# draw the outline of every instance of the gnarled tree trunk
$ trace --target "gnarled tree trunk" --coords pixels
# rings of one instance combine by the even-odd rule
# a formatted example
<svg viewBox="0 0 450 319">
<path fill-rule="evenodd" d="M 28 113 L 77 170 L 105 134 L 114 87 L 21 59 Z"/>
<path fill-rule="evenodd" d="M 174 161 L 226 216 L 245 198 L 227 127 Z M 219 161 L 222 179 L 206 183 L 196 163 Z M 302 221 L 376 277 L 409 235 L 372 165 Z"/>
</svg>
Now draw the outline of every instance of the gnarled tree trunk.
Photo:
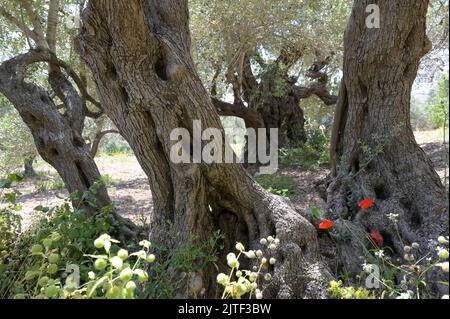
<svg viewBox="0 0 450 319">
<path fill-rule="evenodd" d="M 392 250 L 384 250 L 395 258 L 401 258 L 405 255 L 403 244 L 419 243 L 423 254 L 430 252 L 429 239 L 435 240 L 441 235 L 448 235 L 449 226 L 447 197 L 443 186 L 429 159 L 416 142 L 410 123 L 410 103 L 412 87 L 421 59 L 432 46 L 426 35 L 426 19 L 428 0 L 413 1 L 403 0 L 375 0 L 381 11 L 381 29 L 366 28 L 366 7 L 375 1 L 363 0 L 354 2 L 352 13 L 345 35 L 344 76 L 341 89 L 331 147 L 331 156 L 334 160 L 334 178 L 328 190 L 328 204 L 332 217 L 350 218 L 353 224 L 366 234 L 372 230 L 379 232 Z M 360 243 L 355 239 L 337 244 L 341 247 L 341 266 L 354 274 L 361 272 L 359 257 L 363 255 Z M 359 210 L 357 204 L 364 198 L 375 199 L 375 207 L 369 211 Z M 394 223 L 390 222 L 389 214 L 398 214 L 399 239 Z"/>
<path fill-rule="evenodd" d="M 252 61 L 249 55 L 245 55 L 243 65 L 241 80 L 237 79 L 232 82 L 235 99 L 234 104 L 223 102 L 213 97 L 213 102 L 221 116 L 234 116 L 242 118 L 246 124 L 247 128 L 275 128 L 279 129 L 278 143 L 280 148 L 298 147 L 307 141 L 305 126 L 305 116 L 300 104 L 301 100 L 316 95 L 325 105 L 332 105 L 336 103 L 338 97 L 331 94 L 327 88 L 328 76 L 323 70 L 330 62 L 329 57 L 325 59 L 317 59 L 306 75 L 315 81 L 311 86 L 307 87 L 297 85 L 298 77 L 289 76 L 289 69 L 301 58 L 302 53 L 294 49 L 285 48 L 276 61 L 268 65 L 264 64 L 259 56 L 256 60 L 264 71 L 258 81 L 253 73 L 251 65 Z M 247 106 L 242 102 L 246 101 Z"/>
<path fill-rule="evenodd" d="M 323 297 L 326 270 L 322 270 L 315 229 L 285 201 L 266 192 L 253 181 L 240 164 L 176 164 L 170 161 L 171 146 L 170 135 L 175 128 L 187 128 L 192 136 L 194 120 L 201 120 L 204 128 L 217 128 L 223 130 L 217 113 L 196 72 L 190 53 L 190 41 L 187 0 L 158 1 L 154 0 L 94 0 L 89 2 L 83 16 L 83 28 L 79 40 L 79 51 L 91 68 L 105 110 L 120 132 L 129 142 L 149 179 L 153 195 L 154 213 L 151 238 L 167 245 L 169 249 L 187 241 L 190 236 L 195 236 L 198 243 L 210 239 L 215 231 L 221 230 L 225 237 L 225 252 L 232 250 L 236 241 L 242 242 L 248 247 L 256 247 L 260 238 L 275 235 L 281 240 L 282 244 L 279 254 L 280 263 L 274 268 L 275 278 L 267 296 L 277 296 L 282 298 L 305 297 Z M 217 296 L 216 269 L 212 266 L 199 274 L 207 297 Z M 166 235 L 167 221 L 171 221 L 177 232 L 176 242 L 171 242 Z M 181 293 L 186 294 L 186 288 L 178 287 Z M 184 296 L 195 294 L 192 290 Z"/>
<path fill-rule="evenodd" d="M 69 105 L 66 115 L 61 114 L 47 91 L 35 84 L 25 81 L 25 68 L 32 64 L 40 62 L 47 62 L 58 63 L 56 57 L 48 51 L 42 50 L 32 50 L 27 53 L 16 57 L 0 65 L 0 90 L 18 111 L 21 117 L 32 133 L 37 150 L 44 160 L 57 170 L 70 193 L 77 192 L 81 194 L 87 191 L 96 182 L 100 181 L 101 176 L 87 146 L 81 135 L 81 131 L 84 124 L 84 115 L 81 106 L 81 100 L 65 78 L 57 79 L 55 76 L 52 80 L 54 87 L 59 87 L 66 93 L 59 92 L 67 97 L 62 100 Z M 98 207 L 105 207 L 111 203 L 105 186 L 101 183 L 100 188 L 95 196 Z M 86 209 L 93 212 L 91 208 L 86 205 Z M 70 90 L 68 94 L 66 90 Z"/>
</svg>

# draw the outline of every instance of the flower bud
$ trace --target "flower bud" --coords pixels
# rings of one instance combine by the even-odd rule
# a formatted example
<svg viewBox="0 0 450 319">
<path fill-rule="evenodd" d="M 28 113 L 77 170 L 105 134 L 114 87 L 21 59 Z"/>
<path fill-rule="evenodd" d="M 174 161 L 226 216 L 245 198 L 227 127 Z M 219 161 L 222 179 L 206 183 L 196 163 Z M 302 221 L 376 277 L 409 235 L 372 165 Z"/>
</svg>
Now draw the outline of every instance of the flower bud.
<svg viewBox="0 0 450 319">
<path fill-rule="evenodd" d="M 449 252 L 445 249 L 443 249 L 439 251 L 438 254 L 438 255 L 441 260 L 445 260 L 449 258 Z"/>
<path fill-rule="evenodd" d="M 229 277 L 226 275 L 222 273 L 217 276 L 217 281 L 219 284 L 224 286 L 228 284 Z"/>
<path fill-rule="evenodd" d="M 245 248 L 243 244 L 241 243 L 237 243 L 235 247 L 237 251 L 242 252 L 246 251 L 245 250 Z"/>
</svg>

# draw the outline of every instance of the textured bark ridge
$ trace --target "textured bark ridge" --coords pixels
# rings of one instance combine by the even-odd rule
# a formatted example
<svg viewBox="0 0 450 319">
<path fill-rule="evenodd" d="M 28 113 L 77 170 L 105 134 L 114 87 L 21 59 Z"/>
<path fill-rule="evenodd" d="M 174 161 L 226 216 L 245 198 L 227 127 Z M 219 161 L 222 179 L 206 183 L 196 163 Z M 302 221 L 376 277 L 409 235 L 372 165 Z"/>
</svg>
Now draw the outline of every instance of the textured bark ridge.
<svg viewBox="0 0 450 319">
<path fill-rule="evenodd" d="M 54 55 L 47 50 L 32 50 L 27 53 L 16 57 L 0 65 L 0 90 L 16 108 L 33 135 L 36 147 L 42 158 L 57 170 L 64 182 L 69 192 L 85 192 L 96 182 L 100 180 L 101 176 L 95 163 L 81 135 L 84 123 L 83 102 L 71 84 L 62 74 L 58 67 L 54 68 L 50 75 L 49 81 L 57 94 L 68 108 L 65 114 L 60 113 L 49 93 L 44 89 L 33 83 L 27 82 L 25 78 L 26 69 L 29 65 L 40 62 L 47 62 L 57 65 L 62 63 Z M 111 203 L 105 186 L 101 185 L 95 197 L 98 207 L 104 207 Z M 90 207 L 85 208 L 91 211 Z"/>
<path fill-rule="evenodd" d="M 423 253 L 430 252 L 428 240 L 447 234 L 449 230 L 448 203 L 444 188 L 429 159 L 415 141 L 410 122 L 410 96 L 421 58 L 430 50 L 431 44 L 426 35 L 426 17 L 428 1 L 386 0 L 375 1 L 379 5 L 381 13 L 381 29 L 370 29 L 365 26 L 365 8 L 374 1 L 364 0 L 355 2 L 345 36 L 344 78 L 341 89 L 332 141 L 331 156 L 335 161 L 334 169 L 335 177 L 328 190 L 328 203 L 332 217 L 351 218 L 353 224 L 366 233 L 374 229 L 383 235 L 387 246 L 392 248 L 394 257 L 404 258 L 403 244 L 399 239 L 393 223 L 388 219 L 388 214 L 399 214 L 398 228 L 404 244 L 420 243 Z M 363 255 L 360 244 L 353 240 L 339 243 L 341 250 L 341 266 L 354 273 L 360 272 L 358 257 Z M 356 203 L 363 198 L 375 199 L 376 205 L 371 212 L 359 211 Z"/>
<path fill-rule="evenodd" d="M 242 242 L 248 247 L 256 247 L 261 237 L 276 235 L 283 243 L 278 255 L 280 262 L 274 269 L 275 279 L 270 290 L 270 295 L 282 298 L 309 297 L 324 297 L 324 286 L 327 272 L 320 260 L 316 231 L 313 226 L 296 212 L 289 203 L 266 192 L 254 182 L 241 165 L 229 164 L 175 164 L 170 161 L 170 134 L 174 128 L 185 127 L 192 133 L 193 120 L 201 120 L 204 128 L 222 128 L 218 115 L 196 72 L 190 53 L 190 41 L 187 0 L 158 1 L 154 0 L 95 0 L 89 2 L 83 16 L 83 28 L 78 40 L 80 53 L 92 70 L 105 111 L 130 144 L 149 179 L 153 195 L 154 211 L 151 235 L 152 240 L 162 241 L 170 247 L 187 241 L 190 236 L 196 236 L 199 242 L 209 239 L 219 228 L 225 236 L 225 252 L 232 250 L 236 241 Z M 212 267 L 199 274 L 207 297 L 217 296 L 216 269 Z M 165 237 L 168 220 L 179 233 L 175 244 Z M 184 296 L 193 295 L 193 291 L 187 292 L 184 281 L 178 289 Z"/>
</svg>

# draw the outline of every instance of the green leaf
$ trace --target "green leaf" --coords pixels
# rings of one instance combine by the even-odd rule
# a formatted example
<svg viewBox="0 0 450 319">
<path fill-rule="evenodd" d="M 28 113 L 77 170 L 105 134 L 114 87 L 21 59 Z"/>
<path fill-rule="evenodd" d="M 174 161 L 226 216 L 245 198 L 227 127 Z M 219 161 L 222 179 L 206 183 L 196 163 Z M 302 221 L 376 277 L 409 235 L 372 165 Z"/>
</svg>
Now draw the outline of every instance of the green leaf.
<svg viewBox="0 0 450 319">
<path fill-rule="evenodd" d="M 16 202 L 16 193 L 14 192 L 9 193 L 5 194 L 5 198 L 7 201 L 8 202 L 14 205 Z"/>
<path fill-rule="evenodd" d="M 38 211 L 46 213 L 49 212 L 50 209 L 48 207 L 44 207 L 41 205 L 40 205 L 36 207 L 35 206 L 34 211 Z"/>
<path fill-rule="evenodd" d="M 17 174 L 10 174 L 9 176 L 8 174 L 7 180 L 10 180 L 8 181 L 19 183 L 23 181 L 23 177 Z"/>
<path fill-rule="evenodd" d="M 319 211 L 316 207 L 312 207 L 314 208 L 311 208 L 311 212 L 314 217 L 318 219 L 321 219 L 323 215 L 323 212 Z"/>
</svg>

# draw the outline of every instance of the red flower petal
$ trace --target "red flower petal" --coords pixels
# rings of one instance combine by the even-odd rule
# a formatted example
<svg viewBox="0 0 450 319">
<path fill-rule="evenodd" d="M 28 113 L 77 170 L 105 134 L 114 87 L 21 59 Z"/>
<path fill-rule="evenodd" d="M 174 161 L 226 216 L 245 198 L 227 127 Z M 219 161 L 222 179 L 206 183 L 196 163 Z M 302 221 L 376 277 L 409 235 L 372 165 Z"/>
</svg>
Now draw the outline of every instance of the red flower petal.
<svg viewBox="0 0 450 319">
<path fill-rule="evenodd" d="M 327 230 L 331 229 L 334 225 L 334 222 L 329 220 L 326 220 L 322 221 L 319 225 L 319 229 L 323 230 Z"/>
<path fill-rule="evenodd" d="M 380 247 L 383 246 L 384 242 L 384 239 L 382 235 L 378 232 L 374 230 L 372 230 L 370 234 L 371 239 L 376 243 L 376 245 Z"/>
<path fill-rule="evenodd" d="M 374 201 L 370 199 L 366 199 L 362 201 L 361 201 L 358 206 L 363 209 L 369 209 L 373 207 L 374 205 Z"/>
</svg>

